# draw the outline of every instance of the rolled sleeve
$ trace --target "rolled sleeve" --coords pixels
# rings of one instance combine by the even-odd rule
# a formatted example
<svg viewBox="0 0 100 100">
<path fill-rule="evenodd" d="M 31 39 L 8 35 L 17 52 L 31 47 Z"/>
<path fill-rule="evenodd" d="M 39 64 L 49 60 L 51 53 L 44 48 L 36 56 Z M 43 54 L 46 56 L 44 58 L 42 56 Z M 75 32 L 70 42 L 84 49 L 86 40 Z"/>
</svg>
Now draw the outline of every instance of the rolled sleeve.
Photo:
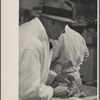
<svg viewBox="0 0 100 100">
<path fill-rule="evenodd" d="M 50 70 L 49 73 L 48 78 L 46 84 L 50 86 L 51 86 L 54 81 L 56 76 L 57 76 L 57 73 L 53 72 L 55 71 Z"/>
<path fill-rule="evenodd" d="M 89 57 L 89 52 L 88 48 L 86 44 L 86 40 L 85 42 L 84 37 L 82 41 L 83 45 L 82 43 L 83 49 L 82 47 L 84 54 L 84 59 L 88 59 Z"/>
</svg>

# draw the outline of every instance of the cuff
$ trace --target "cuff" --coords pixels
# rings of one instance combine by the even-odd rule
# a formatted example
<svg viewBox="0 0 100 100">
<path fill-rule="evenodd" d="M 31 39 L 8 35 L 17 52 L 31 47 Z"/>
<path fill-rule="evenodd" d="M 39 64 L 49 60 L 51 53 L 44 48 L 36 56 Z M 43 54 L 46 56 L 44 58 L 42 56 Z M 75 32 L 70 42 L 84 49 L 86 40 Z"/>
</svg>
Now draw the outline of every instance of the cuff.
<svg viewBox="0 0 100 100">
<path fill-rule="evenodd" d="M 55 73 L 55 72 L 50 70 L 46 84 L 47 85 L 51 86 L 54 81 L 54 80 L 57 75 L 57 73 Z"/>
</svg>

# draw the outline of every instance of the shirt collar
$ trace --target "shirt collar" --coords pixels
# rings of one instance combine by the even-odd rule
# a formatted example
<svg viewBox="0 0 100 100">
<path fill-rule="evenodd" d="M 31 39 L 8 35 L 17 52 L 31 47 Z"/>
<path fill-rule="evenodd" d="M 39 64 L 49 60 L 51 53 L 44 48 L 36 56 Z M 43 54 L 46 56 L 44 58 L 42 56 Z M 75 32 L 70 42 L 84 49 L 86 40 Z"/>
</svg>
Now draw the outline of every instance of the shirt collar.
<svg viewBox="0 0 100 100">
<path fill-rule="evenodd" d="M 42 36 L 49 41 L 50 40 L 48 36 L 45 28 L 42 23 L 39 19 L 39 18 L 36 17 L 35 20 L 37 21 L 39 28 L 39 30 Z M 44 33 L 44 34 L 43 35 L 43 33 Z"/>
</svg>

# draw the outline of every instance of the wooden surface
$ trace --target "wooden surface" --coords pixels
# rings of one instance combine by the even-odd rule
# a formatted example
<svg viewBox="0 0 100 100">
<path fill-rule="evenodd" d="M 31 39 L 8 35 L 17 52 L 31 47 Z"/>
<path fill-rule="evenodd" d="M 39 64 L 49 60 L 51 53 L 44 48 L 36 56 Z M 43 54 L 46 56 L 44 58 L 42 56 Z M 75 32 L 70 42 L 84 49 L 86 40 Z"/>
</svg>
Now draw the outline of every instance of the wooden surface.
<svg viewBox="0 0 100 100">
<path fill-rule="evenodd" d="M 73 97 L 71 98 L 64 98 L 66 99 L 60 98 L 52 98 L 52 100 L 82 100 L 84 99 Z"/>
<path fill-rule="evenodd" d="M 97 89 L 94 87 L 81 85 L 83 86 L 79 87 L 80 90 L 86 94 L 86 97 L 82 98 L 74 98 L 76 97 L 72 98 L 63 98 L 65 99 L 61 98 L 52 98 L 52 100 L 97 100 Z"/>
<path fill-rule="evenodd" d="M 93 96 L 97 95 L 97 88 L 96 87 L 81 85 L 83 86 L 79 87 L 80 90 L 86 94 L 86 96 Z"/>
<path fill-rule="evenodd" d="M 97 95 L 93 96 L 89 96 L 84 98 L 73 98 L 75 97 L 71 98 L 65 98 L 67 99 L 59 98 L 52 98 L 52 100 L 97 100 Z"/>
<path fill-rule="evenodd" d="M 89 96 L 82 99 L 83 100 L 97 100 L 97 95 L 93 96 Z"/>
</svg>

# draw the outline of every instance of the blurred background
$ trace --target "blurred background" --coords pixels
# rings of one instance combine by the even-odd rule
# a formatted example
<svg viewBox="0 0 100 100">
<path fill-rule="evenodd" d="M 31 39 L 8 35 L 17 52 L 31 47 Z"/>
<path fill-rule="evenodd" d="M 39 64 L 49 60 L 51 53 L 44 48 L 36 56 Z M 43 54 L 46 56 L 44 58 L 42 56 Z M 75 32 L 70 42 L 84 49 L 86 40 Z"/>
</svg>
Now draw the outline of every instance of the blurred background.
<svg viewBox="0 0 100 100">
<path fill-rule="evenodd" d="M 98 79 L 97 78 L 97 0 L 70 0 L 74 2 L 74 6 L 73 17 L 72 15 L 73 19 L 74 20 L 78 23 L 77 24 L 73 24 L 69 26 L 78 32 L 85 38 L 86 42 L 87 45 L 90 53 L 89 59 L 86 61 L 84 61 L 81 67 L 81 73 L 84 74 L 84 77 L 82 78 L 83 82 L 84 83 Z M 32 19 L 37 14 L 34 12 L 40 12 L 41 10 L 43 0 L 19 0 L 19 22 L 20 26 L 21 24 L 26 22 Z M 97 86 L 96 82 L 94 83 L 93 83 L 90 85 Z"/>
</svg>

